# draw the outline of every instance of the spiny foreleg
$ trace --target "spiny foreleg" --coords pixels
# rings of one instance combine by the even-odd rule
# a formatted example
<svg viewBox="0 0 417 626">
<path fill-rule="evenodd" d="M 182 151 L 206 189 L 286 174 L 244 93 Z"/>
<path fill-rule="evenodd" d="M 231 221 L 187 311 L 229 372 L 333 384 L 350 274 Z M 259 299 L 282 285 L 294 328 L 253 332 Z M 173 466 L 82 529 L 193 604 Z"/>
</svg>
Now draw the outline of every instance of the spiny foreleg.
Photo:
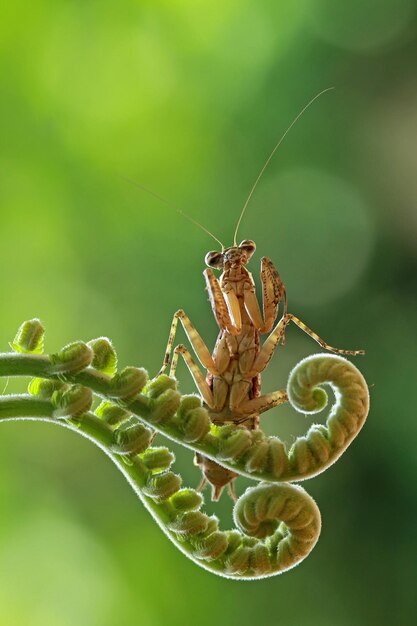
<svg viewBox="0 0 417 626">
<path fill-rule="evenodd" d="M 279 305 L 282 298 L 284 303 L 284 316 L 286 315 L 287 309 L 287 304 L 286 293 L 284 284 L 271 260 L 267 257 L 263 257 L 261 261 L 262 302 L 263 316 L 261 313 L 253 282 L 246 282 L 244 289 L 244 302 L 246 310 L 255 328 L 262 334 L 270 332 L 276 319 Z"/>
</svg>

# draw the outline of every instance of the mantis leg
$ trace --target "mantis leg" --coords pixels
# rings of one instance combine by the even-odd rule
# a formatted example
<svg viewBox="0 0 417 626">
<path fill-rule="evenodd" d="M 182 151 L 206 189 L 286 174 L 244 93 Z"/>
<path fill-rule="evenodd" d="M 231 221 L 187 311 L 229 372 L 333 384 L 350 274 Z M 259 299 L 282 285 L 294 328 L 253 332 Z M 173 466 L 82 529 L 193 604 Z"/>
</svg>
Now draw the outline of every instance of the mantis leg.
<svg viewBox="0 0 417 626">
<path fill-rule="evenodd" d="M 253 415 L 258 415 L 268 410 L 286 402 L 288 399 L 287 390 L 282 389 L 246 401 L 239 406 L 239 414 L 245 415 L 244 420 Z"/>
<path fill-rule="evenodd" d="M 170 376 L 175 376 L 178 359 L 181 354 L 201 395 L 207 407 L 215 412 L 221 411 L 225 403 L 228 386 L 220 379 L 214 377 L 213 384 L 213 389 L 211 389 L 196 363 L 194 361 L 188 349 L 184 345 L 180 344 L 175 347 L 170 370 Z"/>
<path fill-rule="evenodd" d="M 179 344 L 174 349 L 170 372 L 170 376 L 174 377 L 176 370 L 179 355 L 182 356 L 201 395 L 205 402 L 210 408 L 214 408 L 214 398 L 213 393 L 200 370 L 196 363 L 194 362 L 188 349 L 183 344 Z"/>
<path fill-rule="evenodd" d="M 276 319 L 279 305 L 283 297 L 284 303 L 284 317 L 287 313 L 287 303 L 285 287 L 281 278 L 271 260 L 267 257 L 263 257 L 261 261 L 261 270 L 262 292 L 263 308 L 264 324 L 260 331 L 262 333 L 270 332 Z"/>
<path fill-rule="evenodd" d="M 336 354 L 355 356 L 364 354 L 364 350 L 346 350 L 332 347 L 307 326 L 298 318 L 292 314 L 286 313 L 281 319 L 264 343 L 255 361 L 252 371 L 246 376 L 251 377 L 262 372 L 269 362 L 278 344 L 284 337 L 285 329 L 288 323 L 292 321 L 316 341 L 323 348 Z"/>
<path fill-rule="evenodd" d="M 209 268 L 203 272 L 204 275 L 212 309 L 220 329 L 226 330 L 233 335 L 238 335 L 241 331 L 242 324 L 239 303 L 236 295 L 233 290 L 223 292 L 218 280 Z"/>
<path fill-rule="evenodd" d="M 343 349 L 335 348 L 331 346 L 321 338 L 298 318 L 291 314 L 287 314 L 286 316 L 289 321 L 292 321 L 300 328 L 310 336 L 323 348 L 330 352 L 341 355 L 356 356 L 365 354 L 365 350 L 347 350 Z"/>
<path fill-rule="evenodd" d="M 284 298 L 284 317 L 286 314 L 287 304 L 285 287 L 276 269 L 268 257 L 263 257 L 261 263 L 262 298 L 263 308 L 263 318 L 257 299 L 254 285 L 248 282 L 245 286 L 244 295 L 244 301 L 246 310 L 253 324 L 261 334 L 269 332 L 274 324 L 281 299 Z"/>
<path fill-rule="evenodd" d="M 237 496 L 234 485 L 234 481 L 233 481 L 228 484 L 228 490 L 233 502 L 236 502 L 237 500 Z"/>
<path fill-rule="evenodd" d="M 262 372 L 268 364 L 277 346 L 284 336 L 286 326 L 289 320 L 287 319 L 288 315 L 281 318 L 281 319 L 265 341 L 259 353 L 256 357 L 252 371 L 246 374 L 247 378 L 252 378 Z"/>
<path fill-rule="evenodd" d="M 178 321 L 179 319 L 192 346 L 197 357 L 202 365 L 213 374 L 218 374 L 214 361 L 210 352 L 200 335 L 183 310 L 178 310 L 174 315 L 172 321 L 167 345 L 163 363 L 158 375 L 160 375 L 165 371 L 169 363 L 174 343 Z"/>
</svg>

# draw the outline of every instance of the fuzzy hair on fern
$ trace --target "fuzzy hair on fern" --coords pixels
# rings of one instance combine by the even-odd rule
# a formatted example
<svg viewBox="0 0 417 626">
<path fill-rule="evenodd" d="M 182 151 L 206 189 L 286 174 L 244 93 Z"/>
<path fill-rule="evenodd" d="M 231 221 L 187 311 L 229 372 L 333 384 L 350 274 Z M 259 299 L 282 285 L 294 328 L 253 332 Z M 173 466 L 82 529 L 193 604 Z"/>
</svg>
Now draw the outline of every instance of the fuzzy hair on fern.
<svg viewBox="0 0 417 626">
<path fill-rule="evenodd" d="M 108 338 L 101 337 L 88 342 L 77 341 L 50 355 L 43 354 L 44 328 L 39 319 L 33 319 L 22 323 L 11 346 L 12 352 L 0 354 L 0 377 L 31 377 L 27 394 L 0 395 L 0 421 L 21 420 L 38 420 L 60 425 L 82 435 L 100 447 L 120 470 L 155 521 L 176 547 L 198 565 L 211 572 L 232 579 L 251 580 L 280 574 L 300 563 L 311 551 L 319 538 L 322 520 L 317 505 L 302 487 L 292 483 L 314 477 L 329 468 L 344 452 L 362 428 L 369 409 L 369 392 L 365 381 L 360 371 L 342 356 L 318 354 L 305 358 L 291 371 L 287 387 L 288 399 L 294 409 L 304 414 L 313 415 L 326 407 L 328 397 L 323 385 L 330 385 L 336 397 L 324 424 L 314 424 L 288 449 L 278 437 L 265 435 L 260 429 L 250 430 L 234 424 L 214 425 L 199 396 L 179 394 L 175 380 L 163 374 L 150 381 L 144 368 L 127 367 L 118 372 L 116 351 Z M 166 446 L 151 446 L 156 432 L 238 474 L 257 481 L 239 497 L 234 507 L 233 520 L 236 528 L 223 530 L 218 519 L 202 512 L 203 497 L 197 490 L 182 486 L 182 477 L 170 470 L 176 458 Z M 99 397 L 101 402 L 92 413 L 93 397 Z"/>
</svg>

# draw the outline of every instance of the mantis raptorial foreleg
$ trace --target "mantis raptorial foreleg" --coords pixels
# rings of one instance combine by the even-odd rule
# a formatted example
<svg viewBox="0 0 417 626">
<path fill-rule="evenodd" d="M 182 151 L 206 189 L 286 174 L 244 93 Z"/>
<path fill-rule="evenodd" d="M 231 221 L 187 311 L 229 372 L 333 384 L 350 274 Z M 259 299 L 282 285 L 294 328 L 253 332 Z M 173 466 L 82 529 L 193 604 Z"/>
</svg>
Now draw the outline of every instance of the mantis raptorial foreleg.
<svg viewBox="0 0 417 626">
<path fill-rule="evenodd" d="M 285 287 L 283 282 L 271 260 L 267 257 L 261 258 L 261 273 L 262 291 L 264 324 L 260 331 L 262 333 L 270 332 L 276 319 L 279 305 L 282 297 L 284 301 L 284 317 L 287 312 L 287 301 Z"/>
<path fill-rule="evenodd" d="M 220 329 L 228 331 L 233 336 L 239 335 L 241 331 L 241 314 L 237 297 L 231 289 L 226 292 L 223 292 L 218 280 L 210 269 L 206 269 L 203 273 L 213 312 Z"/>
<path fill-rule="evenodd" d="M 284 316 L 286 312 L 287 305 L 285 287 L 276 269 L 268 257 L 263 257 L 261 263 L 262 301 L 263 316 L 262 316 L 255 289 L 255 285 L 251 282 L 246 282 L 243 295 L 245 308 L 250 318 L 252 323 L 259 333 L 263 334 L 270 332 L 276 319 L 279 305 L 283 296 L 284 298 Z"/>
</svg>

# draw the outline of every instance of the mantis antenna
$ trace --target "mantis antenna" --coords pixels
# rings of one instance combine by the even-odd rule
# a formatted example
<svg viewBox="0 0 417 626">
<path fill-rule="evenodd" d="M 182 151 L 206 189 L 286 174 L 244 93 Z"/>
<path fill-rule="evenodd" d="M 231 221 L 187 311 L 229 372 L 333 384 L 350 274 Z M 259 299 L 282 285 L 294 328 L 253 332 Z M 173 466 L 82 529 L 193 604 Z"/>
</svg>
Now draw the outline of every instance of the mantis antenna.
<svg viewBox="0 0 417 626">
<path fill-rule="evenodd" d="M 287 128 L 275 146 L 259 173 L 252 187 L 239 217 L 234 234 L 234 246 L 237 246 L 237 235 L 239 227 L 248 205 L 257 186 L 261 178 L 275 153 L 289 132 L 304 113 L 317 99 L 325 93 L 334 89 L 334 87 L 330 87 L 321 91 L 312 98 L 303 108 L 298 114 Z"/>
<path fill-rule="evenodd" d="M 222 246 L 222 253 L 225 248 L 222 242 L 209 231 L 206 227 L 201 224 L 196 220 L 174 205 L 170 203 L 163 197 L 146 187 L 126 177 L 121 176 L 121 178 L 140 189 L 146 192 L 165 204 L 170 208 L 174 210 L 195 225 L 201 229 L 210 236 L 217 242 Z"/>
</svg>

